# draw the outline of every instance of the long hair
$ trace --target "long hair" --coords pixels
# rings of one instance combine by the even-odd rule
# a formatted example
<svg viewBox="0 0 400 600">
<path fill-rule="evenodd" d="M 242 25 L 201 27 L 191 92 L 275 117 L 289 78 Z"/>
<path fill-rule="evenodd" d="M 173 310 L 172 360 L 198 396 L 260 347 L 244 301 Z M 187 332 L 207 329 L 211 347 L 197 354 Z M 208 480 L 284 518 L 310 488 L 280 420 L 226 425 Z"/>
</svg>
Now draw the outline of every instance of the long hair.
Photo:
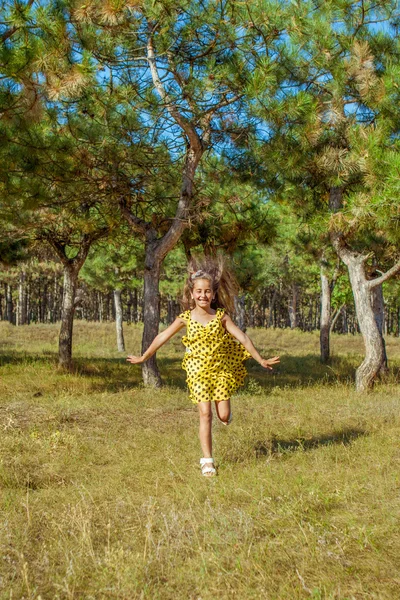
<svg viewBox="0 0 400 600">
<path fill-rule="evenodd" d="M 233 314 L 234 310 L 234 298 L 238 291 L 239 287 L 237 282 L 231 270 L 227 264 L 227 260 L 219 254 L 217 257 L 200 257 L 192 258 L 188 265 L 188 276 L 184 288 L 182 302 L 183 308 L 186 310 L 194 308 L 195 304 L 191 296 L 196 280 L 205 279 L 209 281 L 214 294 L 214 299 L 211 305 L 214 308 L 224 308 L 228 313 Z"/>
</svg>

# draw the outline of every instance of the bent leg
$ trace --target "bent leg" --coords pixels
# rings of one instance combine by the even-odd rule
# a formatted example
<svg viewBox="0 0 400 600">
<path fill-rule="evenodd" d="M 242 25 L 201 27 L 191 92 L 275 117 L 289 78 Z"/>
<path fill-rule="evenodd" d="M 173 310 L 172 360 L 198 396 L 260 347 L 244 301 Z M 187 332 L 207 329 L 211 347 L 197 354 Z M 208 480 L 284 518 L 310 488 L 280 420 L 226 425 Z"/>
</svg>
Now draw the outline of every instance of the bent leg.
<svg viewBox="0 0 400 600">
<path fill-rule="evenodd" d="M 227 425 L 230 423 L 231 419 L 231 412 L 230 399 L 226 400 L 218 401 L 215 401 L 216 412 L 219 419 L 223 424 Z"/>
</svg>

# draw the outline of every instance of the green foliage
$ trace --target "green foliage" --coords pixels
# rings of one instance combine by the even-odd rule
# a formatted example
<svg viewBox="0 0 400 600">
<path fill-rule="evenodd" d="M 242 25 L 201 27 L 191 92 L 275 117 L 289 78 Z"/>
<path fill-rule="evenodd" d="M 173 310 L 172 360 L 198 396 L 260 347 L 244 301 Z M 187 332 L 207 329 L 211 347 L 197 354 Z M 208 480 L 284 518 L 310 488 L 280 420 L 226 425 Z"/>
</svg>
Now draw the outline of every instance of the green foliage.
<svg viewBox="0 0 400 600">
<path fill-rule="evenodd" d="M 142 285 L 143 271 L 143 246 L 137 239 L 133 238 L 131 232 L 125 230 L 119 234 L 118 238 L 108 240 L 104 240 L 93 246 L 83 267 L 80 275 L 83 280 L 92 287 L 104 291 L 111 291 L 115 289 L 135 289 Z"/>
<path fill-rule="evenodd" d="M 333 0 L 316 6 L 314 2 L 190 2 L 186 0 L 131 2 L 81 2 L 5 3 L 0 62 L 4 76 L 0 84 L 0 217 L 12 240 L 55 240 L 69 259 L 76 255 L 84 237 L 112 233 L 105 244 L 94 252 L 84 276 L 101 287 L 125 285 L 141 271 L 143 258 L 140 243 L 119 243 L 119 204 L 123 198 L 135 216 L 152 225 L 160 238 L 169 229 L 179 195 L 187 137 L 168 112 L 168 102 L 155 92 L 145 53 L 151 31 L 157 65 L 167 94 L 188 121 L 202 133 L 205 119 L 211 118 L 211 137 L 203 142 L 209 150 L 195 180 L 195 201 L 183 242 L 186 254 L 196 248 L 210 252 L 220 249 L 233 256 L 243 289 L 255 291 L 264 283 L 299 282 L 308 289 L 317 290 L 319 261 L 323 251 L 332 264 L 327 245 L 329 229 L 340 225 L 351 247 L 366 253 L 384 269 L 397 257 L 399 242 L 399 151 L 397 140 L 400 122 L 399 41 L 389 28 L 395 17 L 395 3 L 387 0 L 356 2 Z M 174 297 L 178 291 L 184 250 L 178 249 L 164 270 L 162 288 Z M 345 187 L 345 203 L 339 215 L 332 219 L 328 204 L 329 188 L 335 184 Z"/>
</svg>

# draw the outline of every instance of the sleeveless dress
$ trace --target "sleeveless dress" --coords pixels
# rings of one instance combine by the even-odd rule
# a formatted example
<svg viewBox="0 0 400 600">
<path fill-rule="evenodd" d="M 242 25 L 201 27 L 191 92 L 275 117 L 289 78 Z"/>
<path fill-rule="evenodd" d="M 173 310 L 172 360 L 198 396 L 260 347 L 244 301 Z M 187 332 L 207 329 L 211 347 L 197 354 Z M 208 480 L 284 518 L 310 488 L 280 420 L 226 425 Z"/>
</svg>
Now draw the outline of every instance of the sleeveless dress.
<svg viewBox="0 0 400 600">
<path fill-rule="evenodd" d="M 186 348 L 185 354 L 182 365 L 187 374 L 187 382 L 192 402 L 217 401 L 228 400 L 238 387 L 242 385 L 247 374 L 243 361 L 251 357 L 247 350 L 228 333 L 223 326 L 221 320 L 225 312 L 225 309 L 217 309 L 215 317 L 205 325 L 191 319 L 191 311 L 189 310 L 179 315 L 187 324 L 187 332 L 182 341 Z"/>
</svg>

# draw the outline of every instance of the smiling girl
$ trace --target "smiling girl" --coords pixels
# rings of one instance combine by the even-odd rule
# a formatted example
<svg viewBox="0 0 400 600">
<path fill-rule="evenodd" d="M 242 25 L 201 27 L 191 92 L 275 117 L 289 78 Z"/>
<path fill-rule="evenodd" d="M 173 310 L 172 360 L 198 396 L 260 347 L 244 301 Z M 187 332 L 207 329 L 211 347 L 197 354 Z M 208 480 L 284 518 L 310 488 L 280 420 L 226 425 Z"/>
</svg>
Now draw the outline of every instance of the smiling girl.
<svg viewBox="0 0 400 600">
<path fill-rule="evenodd" d="M 214 402 L 217 416 L 224 425 L 228 425 L 232 418 L 230 397 L 243 382 L 247 373 L 243 361 L 252 356 L 264 369 L 272 369 L 279 361 L 279 357 L 264 360 L 257 351 L 249 337 L 235 325 L 228 314 L 233 311 L 233 301 L 237 288 L 237 284 L 221 258 L 216 259 L 204 258 L 200 264 L 193 261 L 189 264 L 189 274 L 185 285 L 183 304 L 187 310 L 179 315 L 171 325 L 157 336 L 146 351 L 141 357 L 130 356 L 126 359 L 133 364 L 138 364 L 147 360 L 164 344 L 183 327 L 187 327 L 186 336 L 181 340 L 187 349 L 182 364 L 187 374 L 187 382 L 192 402 L 198 405 L 200 418 L 199 434 L 203 457 L 199 460 L 203 476 L 215 476 L 216 472 L 212 455 L 212 402 Z"/>
</svg>

